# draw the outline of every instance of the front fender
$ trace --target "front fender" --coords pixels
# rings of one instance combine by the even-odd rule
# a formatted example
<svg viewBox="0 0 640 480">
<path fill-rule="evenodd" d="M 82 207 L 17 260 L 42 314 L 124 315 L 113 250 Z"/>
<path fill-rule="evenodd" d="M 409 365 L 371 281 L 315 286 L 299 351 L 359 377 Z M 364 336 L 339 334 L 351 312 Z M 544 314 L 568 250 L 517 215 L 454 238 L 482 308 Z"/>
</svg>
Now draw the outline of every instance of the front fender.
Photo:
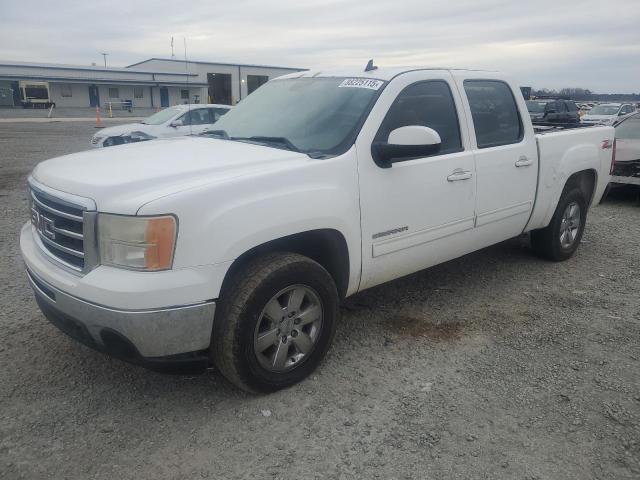
<svg viewBox="0 0 640 480">
<path fill-rule="evenodd" d="M 349 291 L 357 287 L 361 268 L 360 235 L 360 221 L 356 164 L 351 150 L 338 158 L 312 160 L 284 169 L 262 171 L 252 175 L 234 178 L 224 183 L 204 186 L 164 197 L 147 204 L 141 209 L 140 214 L 174 213 L 178 217 L 179 231 L 173 268 L 187 268 L 199 265 L 228 264 L 252 248 L 289 235 L 317 229 L 331 229 L 340 232 L 345 238 L 349 254 Z"/>
</svg>

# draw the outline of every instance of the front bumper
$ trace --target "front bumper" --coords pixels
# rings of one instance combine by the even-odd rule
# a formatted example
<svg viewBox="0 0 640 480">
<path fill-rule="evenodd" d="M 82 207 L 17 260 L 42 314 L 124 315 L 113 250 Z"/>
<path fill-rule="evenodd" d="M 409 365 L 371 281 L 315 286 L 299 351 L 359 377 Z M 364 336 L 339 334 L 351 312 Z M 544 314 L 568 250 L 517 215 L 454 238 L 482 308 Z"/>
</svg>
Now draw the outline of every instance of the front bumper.
<svg viewBox="0 0 640 480">
<path fill-rule="evenodd" d="M 141 365 L 156 371 L 175 372 L 202 370 L 208 366 L 207 349 L 209 345 L 215 309 L 215 302 L 206 302 L 200 304 L 150 310 L 122 310 L 110 308 L 88 302 L 68 294 L 39 278 L 32 272 L 27 269 L 28 279 L 34 291 L 37 303 L 44 314 L 55 326 L 74 339 L 92 348 L 128 362 Z"/>
</svg>

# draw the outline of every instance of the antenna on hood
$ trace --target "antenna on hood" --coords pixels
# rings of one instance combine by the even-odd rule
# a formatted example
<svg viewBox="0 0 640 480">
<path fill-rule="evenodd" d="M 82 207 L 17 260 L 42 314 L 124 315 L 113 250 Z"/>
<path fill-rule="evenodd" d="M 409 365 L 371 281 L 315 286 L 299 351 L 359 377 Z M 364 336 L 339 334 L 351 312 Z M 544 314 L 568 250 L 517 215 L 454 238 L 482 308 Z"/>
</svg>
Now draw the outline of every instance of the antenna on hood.
<svg viewBox="0 0 640 480">
<path fill-rule="evenodd" d="M 374 65 L 373 60 L 374 59 L 370 59 L 367 64 L 364 71 L 367 72 L 372 71 L 377 69 L 378 67 Z"/>
<path fill-rule="evenodd" d="M 187 54 L 186 37 L 183 37 L 184 51 L 185 70 L 186 76 L 186 83 L 188 95 L 187 102 L 188 108 L 188 112 L 187 116 L 189 123 L 190 128 L 189 133 L 190 137 L 193 133 L 192 128 L 193 122 L 191 116 L 191 111 L 190 107 L 191 97 L 189 85 L 189 76 Z"/>
</svg>

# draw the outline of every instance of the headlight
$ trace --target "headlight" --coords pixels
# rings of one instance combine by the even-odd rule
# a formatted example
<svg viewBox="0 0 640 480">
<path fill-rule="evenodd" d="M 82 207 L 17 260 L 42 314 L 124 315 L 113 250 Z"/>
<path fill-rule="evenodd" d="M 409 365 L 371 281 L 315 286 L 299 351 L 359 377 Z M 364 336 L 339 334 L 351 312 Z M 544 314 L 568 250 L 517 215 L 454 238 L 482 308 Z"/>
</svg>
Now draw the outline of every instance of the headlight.
<svg viewBox="0 0 640 480">
<path fill-rule="evenodd" d="M 172 215 L 149 217 L 112 215 L 108 214 L 98 214 L 98 232 L 100 259 L 100 264 L 146 271 L 154 271 L 170 269 L 172 265 L 177 233 L 177 225 L 176 218 Z"/>
</svg>

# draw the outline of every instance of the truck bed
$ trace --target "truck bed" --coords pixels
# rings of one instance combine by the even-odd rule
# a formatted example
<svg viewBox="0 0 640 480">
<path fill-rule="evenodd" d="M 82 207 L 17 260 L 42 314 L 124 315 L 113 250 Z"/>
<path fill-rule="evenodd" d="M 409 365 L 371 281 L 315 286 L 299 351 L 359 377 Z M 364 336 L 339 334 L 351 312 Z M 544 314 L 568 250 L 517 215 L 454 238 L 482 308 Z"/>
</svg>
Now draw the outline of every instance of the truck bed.
<svg viewBox="0 0 640 480">
<path fill-rule="evenodd" d="M 612 150 L 615 131 L 613 127 L 605 126 L 579 126 L 571 128 L 555 127 L 536 133 L 539 159 L 539 172 L 535 203 L 531 217 L 526 229 L 531 230 L 545 227 L 549 222 L 560 197 L 564 185 L 572 172 L 587 170 L 594 171 L 595 175 L 594 192 L 589 204 L 597 203 L 603 195 L 610 178 L 610 174 Z"/>
</svg>

